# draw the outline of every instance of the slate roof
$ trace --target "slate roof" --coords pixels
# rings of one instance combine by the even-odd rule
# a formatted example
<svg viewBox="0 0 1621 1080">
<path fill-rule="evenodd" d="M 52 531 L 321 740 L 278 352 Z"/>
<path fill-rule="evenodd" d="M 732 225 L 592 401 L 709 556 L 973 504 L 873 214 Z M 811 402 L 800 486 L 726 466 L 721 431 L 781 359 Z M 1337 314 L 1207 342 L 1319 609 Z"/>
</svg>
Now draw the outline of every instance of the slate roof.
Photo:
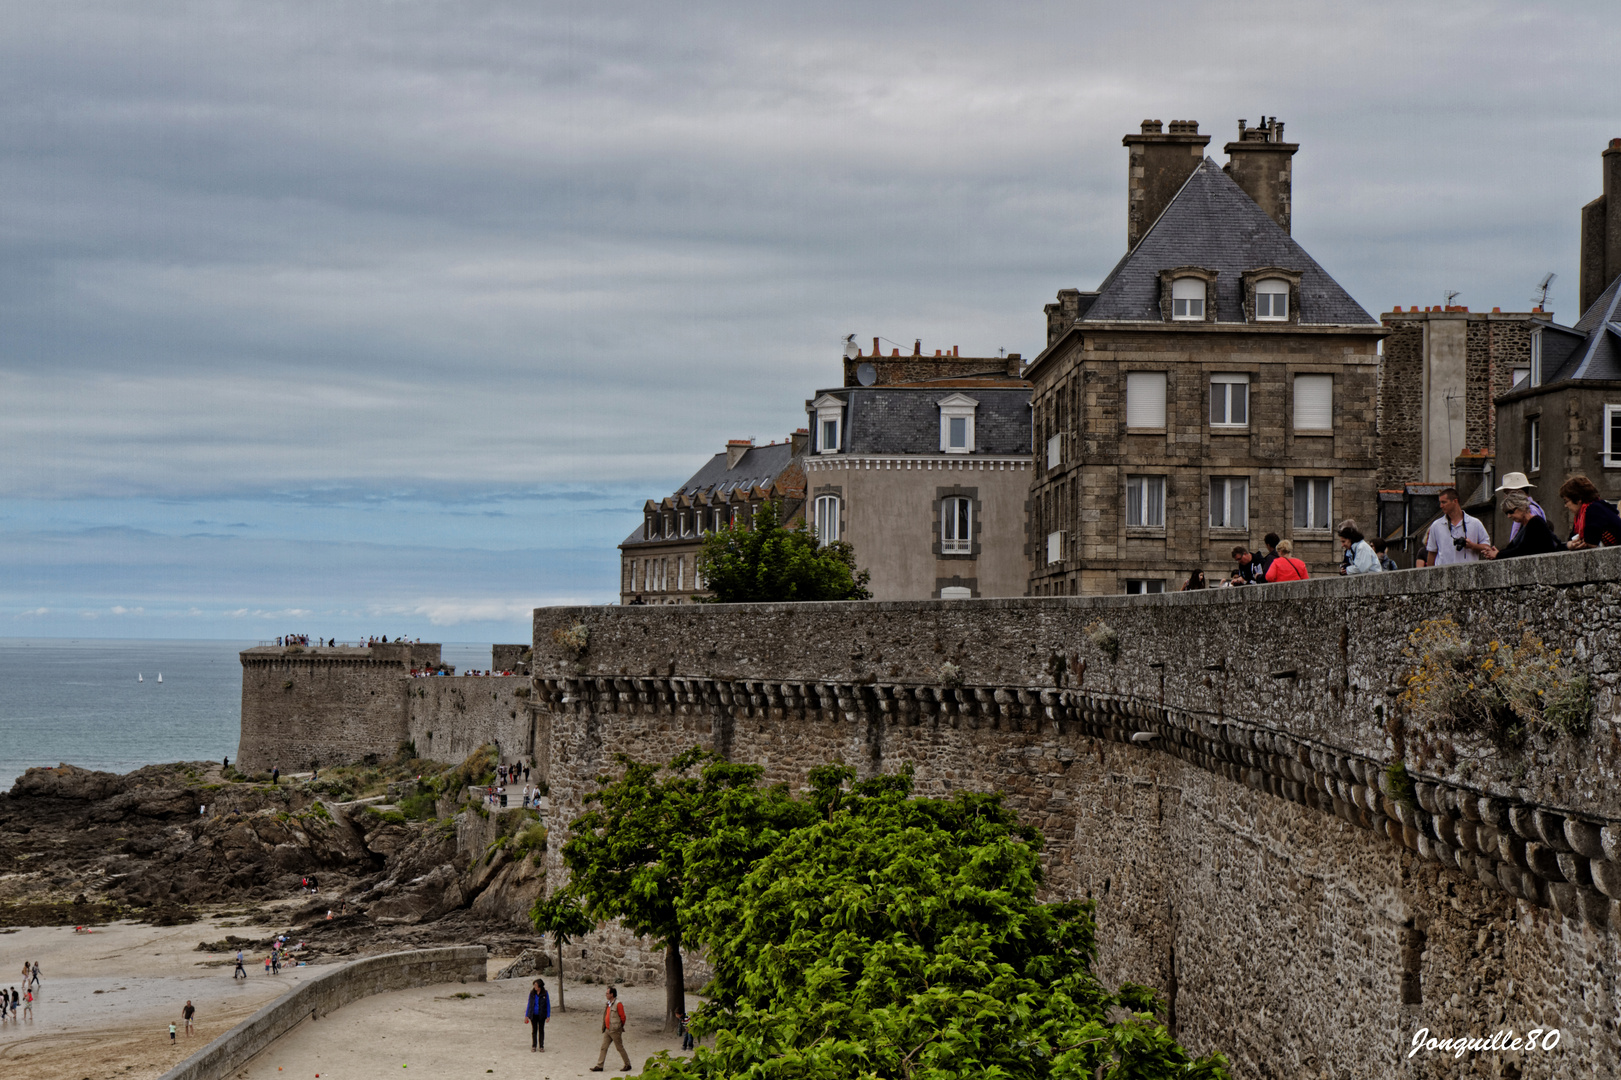
<svg viewBox="0 0 1621 1080">
<path fill-rule="evenodd" d="M 1538 390 L 1569 381 L 1621 381 L 1621 277 L 1617 277 L 1571 328 L 1550 324 L 1542 328 L 1542 352 L 1543 380 Z"/>
<path fill-rule="evenodd" d="M 743 453 L 734 467 L 727 468 L 727 453 L 722 452 L 715 455 L 672 494 L 677 497 L 708 493 L 713 495 L 724 494 L 744 486 L 763 487 L 777 478 L 793 460 L 791 441 L 751 448 Z M 646 542 L 646 518 L 621 544 Z"/>
<path fill-rule="evenodd" d="M 1307 325 L 1379 325 L 1372 317 L 1335 281 L 1212 160 L 1206 156 L 1140 242 L 1112 270 L 1079 320 L 1084 323 L 1130 321 L 1163 322 L 1160 305 L 1160 271 L 1192 265 L 1216 271 L 1216 321 L 1224 323 L 1245 322 L 1241 294 L 1243 272 L 1272 266 L 1301 273 L 1299 323 Z"/>
<path fill-rule="evenodd" d="M 817 398 L 829 393 L 846 401 L 842 452 L 856 454 L 940 454 L 940 400 L 960 393 L 977 401 L 974 427 L 975 455 L 1030 455 L 1032 426 L 1029 388 L 1001 389 L 982 387 L 941 388 L 855 387 L 818 391 Z"/>
</svg>

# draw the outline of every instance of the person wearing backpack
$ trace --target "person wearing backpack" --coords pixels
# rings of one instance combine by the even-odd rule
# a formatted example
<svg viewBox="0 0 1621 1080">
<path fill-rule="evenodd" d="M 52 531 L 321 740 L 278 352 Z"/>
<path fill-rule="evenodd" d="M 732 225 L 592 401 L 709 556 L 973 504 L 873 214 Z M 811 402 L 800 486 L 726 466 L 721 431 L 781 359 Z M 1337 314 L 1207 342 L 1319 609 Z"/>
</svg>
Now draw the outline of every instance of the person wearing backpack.
<svg viewBox="0 0 1621 1080">
<path fill-rule="evenodd" d="M 1299 559 L 1292 557 L 1292 542 L 1286 539 L 1278 541 L 1276 557 L 1271 561 L 1266 573 L 1266 582 L 1273 583 L 1309 579 L 1310 575 L 1305 563 Z"/>
<path fill-rule="evenodd" d="M 632 1064 L 623 1046 L 622 1035 L 627 1020 L 623 1005 L 619 1002 L 616 988 L 610 985 L 606 991 L 606 1004 L 603 1019 L 603 1029 L 604 1035 L 597 1064 L 589 1071 L 602 1071 L 610 1045 L 617 1049 L 624 1063 L 621 1071 L 631 1071 Z"/>
<path fill-rule="evenodd" d="M 534 982 L 528 1001 L 525 1014 L 525 1023 L 530 1025 L 532 1030 L 532 1052 L 544 1052 L 545 1025 L 550 1015 L 549 995 L 542 980 L 537 978 Z"/>
</svg>

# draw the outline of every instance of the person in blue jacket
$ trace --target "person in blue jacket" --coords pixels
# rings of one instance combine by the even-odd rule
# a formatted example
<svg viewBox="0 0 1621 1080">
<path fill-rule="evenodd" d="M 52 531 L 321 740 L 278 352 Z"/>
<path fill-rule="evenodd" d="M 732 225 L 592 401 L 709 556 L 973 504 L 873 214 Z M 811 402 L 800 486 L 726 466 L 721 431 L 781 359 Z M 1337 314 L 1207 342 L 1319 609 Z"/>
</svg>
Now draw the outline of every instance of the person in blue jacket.
<svg viewBox="0 0 1621 1080">
<path fill-rule="evenodd" d="M 550 1006 L 549 995 L 541 979 L 535 979 L 528 999 L 525 1015 L 525 1023 L 531 1026 L 532 1036 L 532 1052 L 543 1052 L 545 1024 L 550 1015 Z"/>
</svg>

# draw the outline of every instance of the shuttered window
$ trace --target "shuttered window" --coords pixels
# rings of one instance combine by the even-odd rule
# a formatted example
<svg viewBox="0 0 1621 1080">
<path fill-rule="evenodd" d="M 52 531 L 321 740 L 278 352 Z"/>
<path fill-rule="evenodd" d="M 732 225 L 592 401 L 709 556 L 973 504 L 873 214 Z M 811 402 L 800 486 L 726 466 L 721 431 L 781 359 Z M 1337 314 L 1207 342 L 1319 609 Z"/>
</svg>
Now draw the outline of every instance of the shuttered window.
<svg viewBox="0 0 1621 1080">
<path fill-rule="evenodd" d="M 1162 372 L 1132 372 L 1127 374 L 1126 390 L 1127 394 L 1126 420 L 1128 429 L 1162 429 L 1166 427 L 1166 374 Z"/>
<path fill-rule="evenodd" d="M 1298 431 L 1328 431 L 1333 429 L 1333 375 L 1300 374 L 1295 376 L 1294 399 L 1294 428 Z"/>
</svg>

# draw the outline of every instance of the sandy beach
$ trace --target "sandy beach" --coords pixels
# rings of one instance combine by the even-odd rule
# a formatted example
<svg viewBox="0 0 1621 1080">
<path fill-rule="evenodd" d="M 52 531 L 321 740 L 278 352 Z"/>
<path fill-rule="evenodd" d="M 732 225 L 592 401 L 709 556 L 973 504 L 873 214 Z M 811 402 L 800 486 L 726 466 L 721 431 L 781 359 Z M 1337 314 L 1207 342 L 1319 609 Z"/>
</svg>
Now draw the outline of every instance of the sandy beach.
<svg viewBox="0 0 1621 1080">
<path fill-rule="evenodd" d="M 0 986 L 23 988 L 21 969 L 24 961 L 39 961 L 42 973 L 31 1020 L 9 1020 L 0 1026 L 0 1067 L 8 1074 L 38 1080 L 103 1080 L 110 1077 L 153 1078 L 275 997 L 301 984 L 315 968 L 285 969 L 281 976 L 268 976 L 249 959 L 247 980 L 233 979 L 229 953 L 198 953 L 196 945 L 234 933 L 246 936 L 268 935 L 270 927 L 243 928 L 238 919 L 216 918 L 168 928 L 122 921 L 77 934 L 72 927 L 26 927 L 0 934 Z M 181 1008 L 189 998 L 197 1009 L 194 1035 L 188 1041 L 182 1029 L 171 1047 L 167 1027 L 180 1021 Z"/>
</svg>

